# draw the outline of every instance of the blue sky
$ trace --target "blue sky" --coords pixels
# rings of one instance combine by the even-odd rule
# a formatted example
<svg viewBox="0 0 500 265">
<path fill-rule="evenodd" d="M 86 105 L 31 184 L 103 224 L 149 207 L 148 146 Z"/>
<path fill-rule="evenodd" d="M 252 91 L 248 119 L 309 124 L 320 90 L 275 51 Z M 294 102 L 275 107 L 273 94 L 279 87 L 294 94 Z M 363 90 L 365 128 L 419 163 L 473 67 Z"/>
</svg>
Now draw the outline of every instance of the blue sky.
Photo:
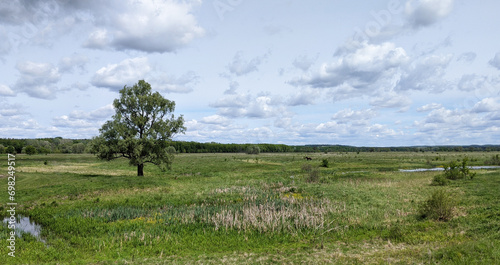
<svg viewBox="0 0 500 265">
<path fill-rule="evenodd" d="M 234 143 L 333 144 L 377 146 L 472 144 L 497 144 L 500 137 L 500 30 L 500 3 L 494 0 L 476 1 L 454 0 L 307 1 L 291 0 L 262 1 L 238 0 L 209 0 L 162 1 L 158 0 L 85 1 L 50 0 L 46 1 L 1 1 L 0 6 L 0 124 L 0 136 L 18 138 L 64 137 L 69 138 L 90 138 L 97 135 L 99 127 L 114 114 L 112 102 L 122 87 L 144 79 L 167 98 L 176 102 L 176 115 L 183 114 L 188 132 L 173 139 L 188 141 Z"/>
</svg>

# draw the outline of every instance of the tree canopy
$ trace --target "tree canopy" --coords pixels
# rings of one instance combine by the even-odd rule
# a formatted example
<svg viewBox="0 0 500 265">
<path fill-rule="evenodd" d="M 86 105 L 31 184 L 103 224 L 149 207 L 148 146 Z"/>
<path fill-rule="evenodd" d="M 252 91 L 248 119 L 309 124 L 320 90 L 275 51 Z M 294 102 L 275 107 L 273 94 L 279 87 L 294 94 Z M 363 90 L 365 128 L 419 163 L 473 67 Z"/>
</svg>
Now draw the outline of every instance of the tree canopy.
<svg viewBox="0 0 500 265">
<path fill-rule="evenodd" d="M 106 160 L 110 160 L 122 157 L 128 158 L 131 165 L 137 166 L 138 170 L 138 176 L 143 176 L 144 164 L 149 163 L 155 164 L 163 170 L 170 169 L 172 164 L 175 148 L 171 146 L 171 140 L 173 135 L 185 132 L 183 115 L 177 118 L 172 114 L 175 109 L 175 102 L 167 99 L 157 92 L 153 93 L 150 84 L 140 79 L 138 83 L 130 87 L 125 86 L 120 92 L 120 98 L 114 100 L 113 104 L 116 112 L 112 119 L 104 124 L 100 130 L 100 135 L 93 138 L 91 149 L 100 159 Z"/>
</svg>

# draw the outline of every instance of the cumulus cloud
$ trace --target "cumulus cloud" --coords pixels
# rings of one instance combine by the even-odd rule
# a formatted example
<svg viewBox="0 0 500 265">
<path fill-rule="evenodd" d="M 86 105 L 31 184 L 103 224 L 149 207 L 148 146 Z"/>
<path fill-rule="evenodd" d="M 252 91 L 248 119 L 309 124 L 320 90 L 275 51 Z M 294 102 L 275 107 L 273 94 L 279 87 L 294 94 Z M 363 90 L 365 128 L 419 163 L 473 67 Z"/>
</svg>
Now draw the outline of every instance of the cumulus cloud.
<svg viewBox="0 0 500 265">
<path fill-rule="evenodd" d="M 483 113 L 496 112 L 500 111 L 500 102 L 498 98 L 486 98 L 475 104 L 471 111 L 474 113 Z"/>
<path fill-rule="evenodd" d="M 55 99 L 58 89 L 55 85 L 59 82 L 61 76 L 57 67 L 49 63 L 39 63 L 28 61 L 17 63 L 16 68 L 20 72 L 20 77 L 14 86 L 15 92 L 23 92 L 32 97 L 44 99 Z"/>
<path fill-rule="evenodd" d="M 224 94 L 228 95 L 232 95 L 236 94 L 236 91 L 240 84 L 238 83 L 240 82 L 234 81 L 230 81 L 229 86 L 229 88 L 223 92 L 225 93 Z"/>
<path fill-rule="evenodd" d="M 152 69 L 146 57 L 137 57 L 130 59 L 126 59 L 116 64 L 110 64 L 105 67 L 100 68 L 95 74 L 91 80 L 91 84 L 98 87 L 104 87 L 108 88 L 112 90 L 117 90 L 121 89 L 126 85 L 133 85 L 139 80 L 143 79 Z"/>
<path fill-rule="evenodd" d="M 318 58 L 318 54 L 314 57 L 309 57 L 306 55 L 302 55 L 295 58 L 295 59 L 292 64 L 293 64 L 293 66 L 305 72 L 308 71 L 311 66 L 315 63 Z"/>
<path fill-rule="evenodd" d="M 0 95 L 3 96 L 15 96 L 15 94 L 13 90 L 9 87 L 5 85 L 1 84 L 0 85 Z"/>
<path fill-rule="evenodd" d="M 414 122 L 414 126 L 417 131 L 416 137 L 426 137 L 431 139 L 433 144 L 455 143 L 458 141 L 470 141 L 475 142 L 486 143 L 496 140 L 492 137 L 500 130 L 500 118 L 498 114 L 500 110 L 500 105 L 499 98 L 485 98 L 478 102 L 470 109 L 465 108 L 459 109 L 448 109 L 444 107 L 435 108 L 431 111 L 421 120 Z"/>
<path fill-rule="evenodd" d="M 229 119 L 220 115 L 215 114 L 217 115 L 206 116 L 208 117 L 204 117 L 199 121 L 206 124 L 224 125 L 226 125 L 229 123 Z"/>
<path fill-rule="evenodd" d="M 89 48 L 99 49 L 136 50 L 150 53 L 155 52 L 161 53 L 173 52 L 184 47 L 194 40 L 204 35 L 204 29 L 200 27 L 192 11 L 202 1 L 186 1 L 168 0 L 164 1 L 146 0 L 139 1 L 131 0 L 113 0 L 104 2 L 99 0 L 77 1 L 54 0 L 50 1 L 3 1 L 0 5 L 0 23 L 19 28 L 29 26 L 31 41 L 37 43 L 50 46 L 57 36 L 61 36 L 71 28 L 81 25 L 85 30 L 90 29 L 87 39 L 83 46 Z"/>
<path fill-rule="evenodd" d="M 80 54 L 73 54 L 75 55 L 63 57 L 59 62 L 59 68 L 60 72 L 68 72 L 72 73 L 76 69 L 78 69 L 80 73 L 82 73 L 86 72 L 86 71 L 85 67 L 89 60 L 87 56 Z"/>
<path fill-rule="evenodd" d="M 410 98 L 404 95 L 392 94 L 388 94 L 381 97 L 374 98 L 374 99 L 370 101 L 370 105 L 380 108 L 398 108 L 401 110 L 399 111 L 404 111 L 408 110 L 412 102 Z"/>
<path fill-rule="evenodd" d="M 500 52 L 498 53 L 496 53 L 495 57 L 490 60 L 489 63 L 492 66 L 500 70 Z"/>
<path fill-rule="evenodd" d="M 426 27 L 432 25 L 436 23 L 450 14 L 453 8 L 454 0 L 411 0 L 406 3 L 405 9 L 409 24 L 414 28 Z"/>
<path fill-rule="evenodd" d="M 420 112 L 426 112 L 431 111 L 433 110 L 442 108 L 442 105 L 437 103 L 431 103 L 429 104 L 428 104 L 418 108 L 417 111 Z"/>
<path fill-rule="evenodd" d="M 412 62 L 409 66 L 404 69 L 404 72 L 400 80 L 397 85 L 396 90 L 423 90 L 436 93 L 442 92 L 450 87 L 449 82 L 444 79 L 445 71 L 452 59 L 452 55 L 430 55 L 418 59 Z"/>
<path fill-rule="evenodd" d="M 218 114 L 225 117 L 234 118 L 242 117 L 263 119 L 264 118 L 275 117 L 285 112 L 281 103 L 267 95 L 255 96 L 255 97 L 248 94 L 240 94 L 236 95 L 229 95 L 222 98 L 213 103 L 210 104 L 210 106 L 218 109 Z"/>
<path fill-rule="evenodd" d="M 352 92 L 352 90 L 366 90 L 373 87 L 376 83 L 386 81 L 393 78 L 394 70 L 406 63 L 409 59 L 404 49 L 400 47 L 396 47 L 394 43 L 383 43 L 379 45 L 375 44 L 359 43 L 355 49 L 345 50 L 337 54 L 336 60 L 332 63 L 324 63 L 321 67 L 320 72 L 312 77 L 304 77 L 297 82 L 291 82 L 298 84 L 307 84 L 313 87 L 321 88 L 334 87 L 341 88 L 334 93 L 338 94 L 344 92 Z"/>
<path fill-rule="evenodd" d="M 152 87 L 157 90 L 166 92 L 171 93 L 188 93 L 193 91 L 193 86 L 197 84 L 199 80 L 199 76 L 193 71 L 189 71 L 184 74 L 178 77 L 172 75 L 162 74 L 152 77 L 151 82 Z"/>
<path fill-rule="evenodd" d="M 238 51 L 235 55 L 230 63 L 229 63 L 227 67 L 230 73 L 239 76 L 245 75 L 252 72 L 257 71 L 258 71 L 258 68 L 263 61 L 268 57 L 268 54 L 263 54 L 265 55 L 255 57 L 249 60 L 248 60 L 244 58 L 244 54 L 242 51 Z"/>
<path fill-rule="evenodd" d="M 128 1 L 127 4 L 128 8 L 123 12 L 115 14 L 110 23 L 113 37 L 112 46 L 119 50 L 124 50 L 128 49 L 137 50 L 148 52 L 157 52 L 161 53 L 174 51 L 185 46 L 194 39 L 203 36 L 204 30 L 198 25 L 194 16 L 190 13 L 193 6 L 194 2 L 160 1 L 160 2 L 151 0 L 138 2 Z M 123 4 L 120 0 L 118 4 Z"/>
<path fill-rule="evenodd" d="M 321 97 L 320 96 L 320 92 L 316 89 L 310 88 L 306 88 L 302 89 L 298 92 L 290 96 L 286 102 L 287 105 L 290 106 L 311 105 L 315 104 L 316 100 Z"/>
<path fill-rule="evenodd" d="M 367 125 L 369 121 L 369 120 L 377 116 L 377 112 L 371 109 L 359 110 L 353 110 L 349 108 L 340 111 L 336 113 L 332 116 L 332 119 L 340 124 L 350 123 L 354 125 Z"/>
<path fill-rule="evenodd" d="M 89 111 L 85 111 L 77 110 L 73 111 L 68 115 L 64 115 L 53 118 L 52 125 L 56 128 L 69 128 L 88 129 L 88 132 L 92 132 L 95 134 L 100 126 L 107 120 L 111 118 L 111 117 L 115 112 L 114 108 L 112 104 L 107 105 L 102 107 L 95 110 Z"/>
</svg>

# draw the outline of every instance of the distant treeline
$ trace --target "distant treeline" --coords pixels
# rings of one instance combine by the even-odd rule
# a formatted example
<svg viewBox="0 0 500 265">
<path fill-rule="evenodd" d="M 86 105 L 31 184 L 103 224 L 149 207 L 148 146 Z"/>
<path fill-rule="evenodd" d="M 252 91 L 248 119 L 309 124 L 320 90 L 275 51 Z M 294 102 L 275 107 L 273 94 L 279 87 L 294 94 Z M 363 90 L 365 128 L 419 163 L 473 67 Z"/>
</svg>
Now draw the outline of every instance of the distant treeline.
<svg viewBox="0 0 500 265">
<path fill-rule="evenodd" d="M 250 147 L 258 147 L 258 150 L 262 153 L 306 152 L 447 152 L 500 151 L 500 145 L 479 145 L 457 146 L 423 146 L 417 147 L 413 146 L 409 147 L 359 147 L 343 145 L 304 145 L 296 146 L 280 144 L 225 144 L 212 142 L 210 143 L 205 143 L 181 141 L 172 141 L 171 145 L 176 149 L 178 153 L 239 153 L 248 152 Z M 26 153 L 30 154 L 69 153 L 89 153 L 89 139 L 64 139 L 61 137 L 53 138 L 29 139 L 0 139 L 0 153 Z"/>
</svg>

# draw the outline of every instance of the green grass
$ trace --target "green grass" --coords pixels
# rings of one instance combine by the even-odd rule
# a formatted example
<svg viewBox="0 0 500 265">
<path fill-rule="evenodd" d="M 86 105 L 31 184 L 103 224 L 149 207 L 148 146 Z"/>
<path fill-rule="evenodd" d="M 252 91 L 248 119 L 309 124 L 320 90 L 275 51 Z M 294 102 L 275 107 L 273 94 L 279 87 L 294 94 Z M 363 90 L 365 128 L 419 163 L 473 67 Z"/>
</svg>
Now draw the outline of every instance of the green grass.
<svg viewBox="0 0 500 265">
<path fill-rule="evenodd" d="M 290 153 L 286 154 L 177 154 L 172 171 L 161 172 L 155 166 L 146 165 L 144 178 L 135 176 L 136 168 L 129 166 L 127 160 L 99 161 L 90 155 L 16 155 L 16 189 L 17 213 L 27 216 L 43 226 L 42 235 L 46 244 L 29 235 L 16 239 L 16 258 L 7 257 L 8 228 L 1 227 L 0 264 L 221 264 L 271 264 L 294 263 L 317 264 L 326 263 L 349 264 L 500 264 L 500 170 L 478 170 L 475 179 L 453 181 L 445 187 L 430 186 L 431 181 L 439 172 L 402 173 L 398 169 L 435 167 L 468 156 L 471 165 L 482 165 L 491 158 L 492 153 L 325 153 L 308 154 L 314 160 L 304 161 L 305 154 Z M 435 190 L 444 188 L 457 200 L 452 219 L 446 222 L 423 219 L 418 210 Z M 305 163 L 320 171 L 316 181 L 308 181 L 309 173 L 303 170 Z M 6 187 L 6 163 L 2 163 L 0 176 Z M 329 159 L 329 168 L 320 167 L 322 159 Z M 0 199 L 6 204 L 8 197 L 6 192 L 1 192 Z M 1 214 L 7 215 L 5 205 Z"/>
</svg>

